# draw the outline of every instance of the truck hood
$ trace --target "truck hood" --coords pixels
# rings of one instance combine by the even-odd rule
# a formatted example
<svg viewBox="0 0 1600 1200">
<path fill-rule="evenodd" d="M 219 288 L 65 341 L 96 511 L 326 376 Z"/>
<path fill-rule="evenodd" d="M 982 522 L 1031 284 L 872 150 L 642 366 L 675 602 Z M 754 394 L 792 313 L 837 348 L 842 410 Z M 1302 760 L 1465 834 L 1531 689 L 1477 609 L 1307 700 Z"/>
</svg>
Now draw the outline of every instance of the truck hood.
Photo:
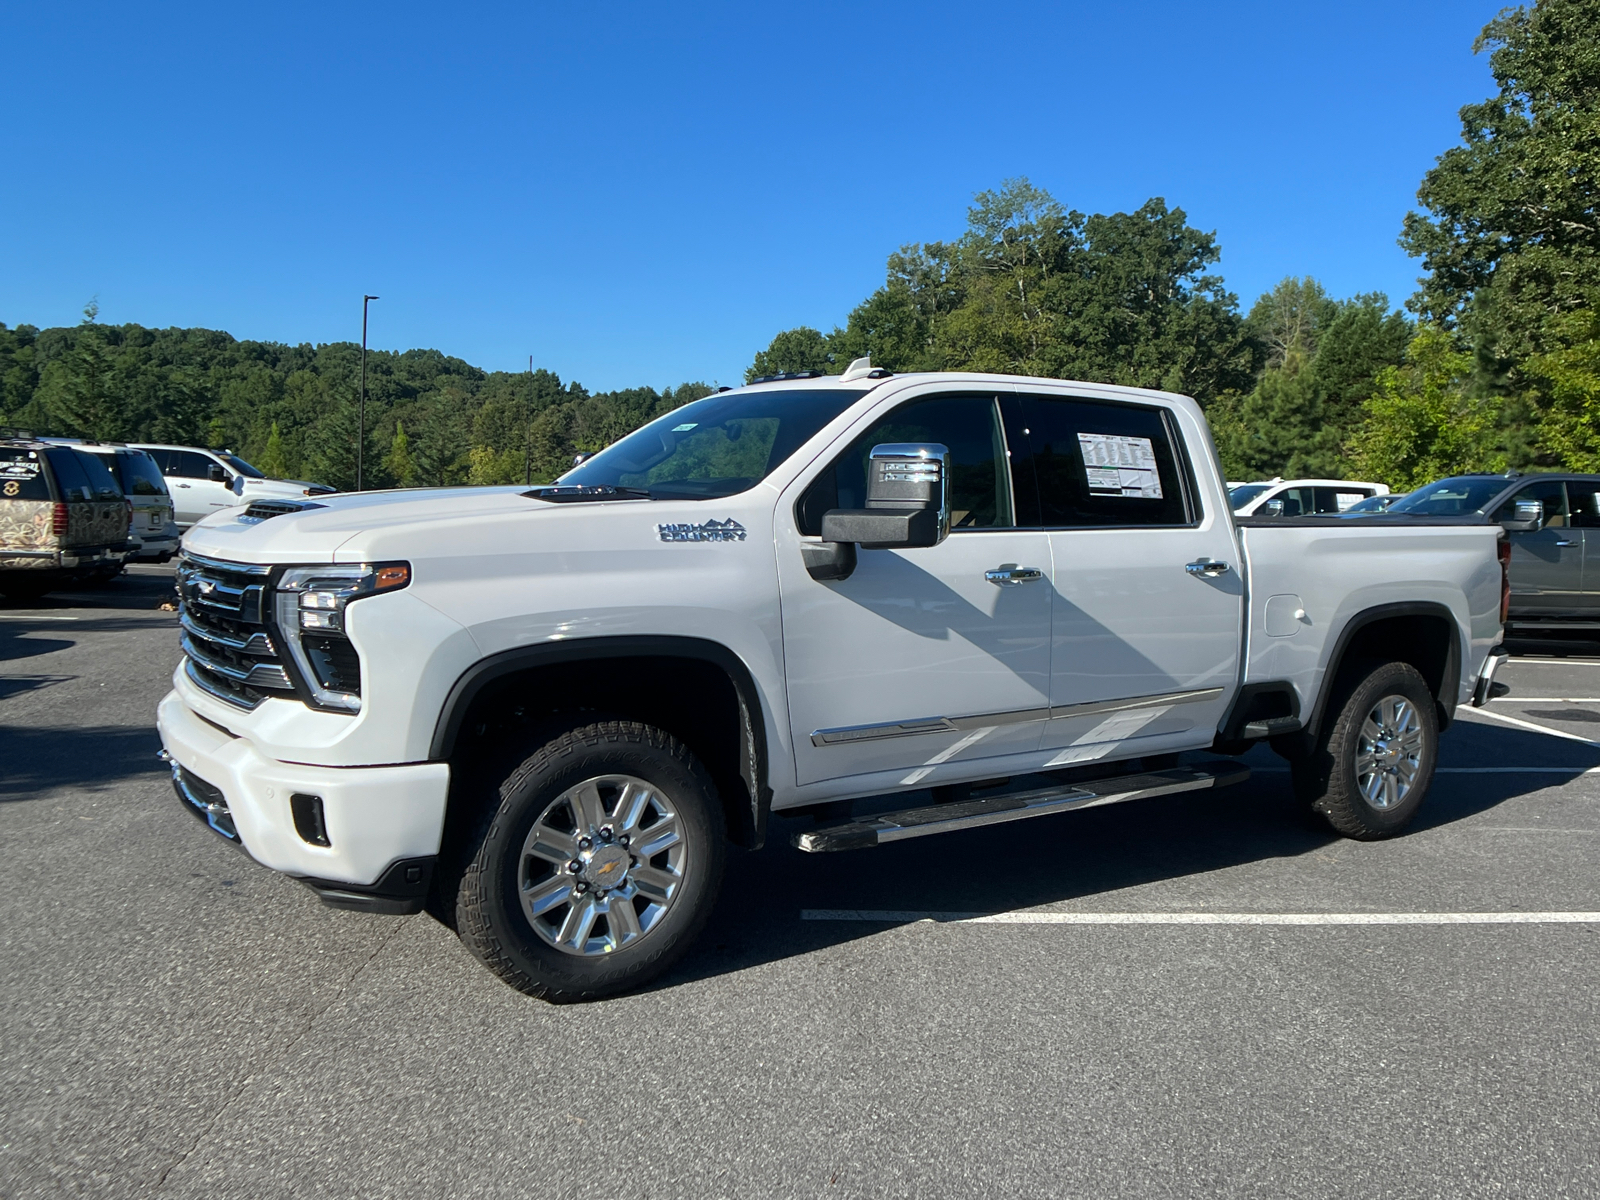
<svg viewBox="0 0 1600 1200">
<path fill-rule="evenodd" d="M 182 541 L 185 551 L 232 561 L 267 563 L 358 561 L 368 557 L 375 542 L 381 557 L 404 557 L 391 552 L 395 543 L 445 545 L 455 536 L 475 541 L 492 529 L 525 529 L 529 520 L 564 524 L 625 508 L 636 521 L 649 511 L 648 521 L 682 520 L 676 512 L 687 505 L 704 508 L 699 502 L 617 500 L 556 504 L 526 497 L 526 487 L 469 487 L 345 493 L 293 498 L 306 506 L 299 511 L 261 519 L 249 517 L 243 505 L 212 514 L 190 528 Z M 722 514 L 706 512 L 698 520 Z"/>
</svg>

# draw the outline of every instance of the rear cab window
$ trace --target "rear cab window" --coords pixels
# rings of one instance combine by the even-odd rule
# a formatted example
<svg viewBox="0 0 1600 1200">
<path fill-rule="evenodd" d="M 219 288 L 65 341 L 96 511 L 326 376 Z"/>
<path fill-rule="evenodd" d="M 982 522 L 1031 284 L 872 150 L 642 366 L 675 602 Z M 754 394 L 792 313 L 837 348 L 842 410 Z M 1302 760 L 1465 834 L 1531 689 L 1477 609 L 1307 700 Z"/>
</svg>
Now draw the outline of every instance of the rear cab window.
<svg viewBox="0 0 1600 1200">
<path fill-rule="evenodd" d="M 1024 394 L 1003 399 L 1019 525 L 1029 528 L 1182 527 L 1196 523 L 1200 515 L 1191 473 L 1176 429 L 1167 411 L 1158 407 L 1074 397 Z"/>
</svg>

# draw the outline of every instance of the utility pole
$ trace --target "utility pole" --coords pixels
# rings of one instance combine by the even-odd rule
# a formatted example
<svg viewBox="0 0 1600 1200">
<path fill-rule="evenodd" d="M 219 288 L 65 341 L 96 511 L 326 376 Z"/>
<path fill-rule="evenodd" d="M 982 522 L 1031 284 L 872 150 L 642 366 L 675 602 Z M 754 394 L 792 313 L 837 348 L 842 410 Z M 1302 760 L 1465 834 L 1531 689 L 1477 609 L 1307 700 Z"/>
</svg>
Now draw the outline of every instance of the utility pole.
<svg viewBox="0 0 1600 1200">
<path fill-rule="evenodd" d="M 531 434 L 533 387 L 533 356 L 529 355 L 529 383 L 530 387 L 525 412 L 525 486 L 531 485 Z"/>
<path fill-rule="evenodd" d="M 358 409 L 358 431 L 356 477 L 356 491 L 363 491 L 364 441 L 364 412 L 366 396 L 366 371 L 368 316 L 368 306 L 371 301 L 381 298 L 377 296 L 363 295 L 363 323 L 360 393 Z"/>
</svg>

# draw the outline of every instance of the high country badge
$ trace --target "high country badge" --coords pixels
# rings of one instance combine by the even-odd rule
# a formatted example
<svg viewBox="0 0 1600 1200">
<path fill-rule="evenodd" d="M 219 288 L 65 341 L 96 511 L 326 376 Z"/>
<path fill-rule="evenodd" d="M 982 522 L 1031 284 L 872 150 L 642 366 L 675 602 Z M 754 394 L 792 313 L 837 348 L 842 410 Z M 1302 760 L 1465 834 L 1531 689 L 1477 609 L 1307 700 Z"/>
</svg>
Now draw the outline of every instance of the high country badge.
<svg viewBox="0 0 1600 1200">
<path fill-rule="evenodd" d="M 721 522 L 714 519 L 701 524 L 682 523 L 657 524 L 658 536 L 662 542 L 723 542 L 744 541 L 748 535 L 746 529 L 732 518 Z"/>
</svg>

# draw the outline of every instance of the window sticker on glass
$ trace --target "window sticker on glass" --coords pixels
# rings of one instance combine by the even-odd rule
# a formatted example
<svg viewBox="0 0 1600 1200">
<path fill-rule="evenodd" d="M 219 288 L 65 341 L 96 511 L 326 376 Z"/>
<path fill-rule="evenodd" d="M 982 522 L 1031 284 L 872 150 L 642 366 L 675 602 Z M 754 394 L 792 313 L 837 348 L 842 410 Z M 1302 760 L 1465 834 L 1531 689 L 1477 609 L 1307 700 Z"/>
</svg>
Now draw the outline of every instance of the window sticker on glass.
<svg viewBox="0 0 1600 1200">
<path fill-rule="evenodd" d="M 1159 499 L 1163 497 L 1152 440 L 1147 438 L 1081 432 L 1077 434 L 1091 495 Z"/>
<path fill-rule="evenodd" d="M 0 479 L 18 479 L 23 480 L 35 478 L 40 472 L 40 463 L 36 461 L 10 459 L 12 460 L 0 460 Z"/>
<path fill-rule="evenodd" d="M 1364 493 L 1336 492 L 1337 511 L 1343 512 L 1367 497 Z"/>
<path fill-rule="evenodd" d="M 673 427 L 671 432 L 678 433 L 691 431 L 698 427 L 698 423 L 685 423 Z"/>
</svg>

